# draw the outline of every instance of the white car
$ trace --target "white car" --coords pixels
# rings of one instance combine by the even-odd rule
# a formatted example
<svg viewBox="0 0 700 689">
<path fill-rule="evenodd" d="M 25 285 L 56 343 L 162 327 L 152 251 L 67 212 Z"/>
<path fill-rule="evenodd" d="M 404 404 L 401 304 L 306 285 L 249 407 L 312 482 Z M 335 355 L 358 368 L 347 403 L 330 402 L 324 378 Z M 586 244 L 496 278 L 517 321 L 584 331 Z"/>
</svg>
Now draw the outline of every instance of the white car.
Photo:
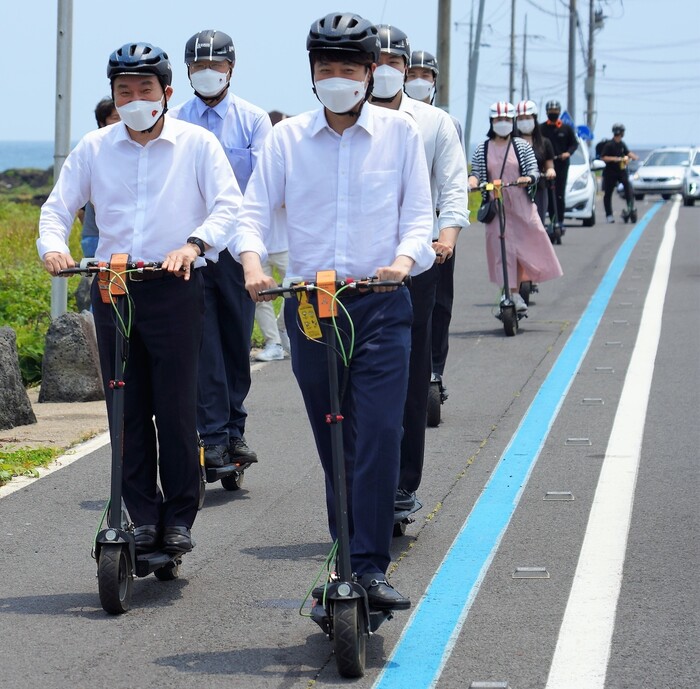
<svg viewBox="0 0 700 689">
<path fill-rule="evenodd" d="M 690 163 L 691 147 L 667 147 L 654 150 L 642 163 L 631 177 L 631 181 L 635 199 L 642 200 L 645 194 L 661 194 L 662 198 L 668 200 L 675 193 L 681 193 L 683 188 L 683 181 Z"/>
<path fill-rule="evenodd" d="M 685 206 L 694 206 L 696 199 L 700 199 L 700 148 L 696 148 L 693 153 L 689 168 L 686 171 L 683 183 L 683 188 L 682 192 L 683 198 L 683 202 Z"/>
<path fill-rule="evenodd" d="M 589 227 L 595 225 L 596 219 L 596 199 L 598 188 L 596 177 L 593 170 L 600 169 L 606 165 L 597 159 L 591 163 L 588 149 L 585 143 L 579 139 L 578 149 L 571 155 L 565 194 L 565 219 L 574 219 L 581 220 L 584 226 Z"/>
</svg>

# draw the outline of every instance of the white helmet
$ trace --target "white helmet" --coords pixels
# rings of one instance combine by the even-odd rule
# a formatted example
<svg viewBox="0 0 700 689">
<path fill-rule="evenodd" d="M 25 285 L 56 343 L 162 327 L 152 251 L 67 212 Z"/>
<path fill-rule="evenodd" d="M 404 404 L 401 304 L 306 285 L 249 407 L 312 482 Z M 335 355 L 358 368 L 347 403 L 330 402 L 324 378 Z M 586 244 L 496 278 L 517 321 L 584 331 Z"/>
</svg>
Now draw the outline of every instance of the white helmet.
<svg viewBox="0 0 700 689">
<path fill-rule="evenodd" d="M 518 103 L 516 107 L 516 117 L 521 116 L 538 116 L 538 110 L 536 104 L 531 100 L 523 100 Z"/>
<path fill-rule="evenodd" d="M 494 102 L 490 107 L 489 115 L 490 119 L 501 117 L 507 117 L 511 119 L 515 118 L 515 109 L 512 103 L 504 101 Z"/>
</svg>

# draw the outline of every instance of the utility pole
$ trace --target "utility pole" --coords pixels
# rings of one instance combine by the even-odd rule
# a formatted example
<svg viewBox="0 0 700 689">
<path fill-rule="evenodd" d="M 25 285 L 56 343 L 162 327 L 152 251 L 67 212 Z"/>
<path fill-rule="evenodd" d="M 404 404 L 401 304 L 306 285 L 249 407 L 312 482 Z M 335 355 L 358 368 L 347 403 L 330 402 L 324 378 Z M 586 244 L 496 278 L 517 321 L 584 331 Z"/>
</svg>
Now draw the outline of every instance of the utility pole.
<svg viewBox="0 0 700 689">
<path fill-rule="evenodd" d="M 593 133 L 596 119 L 595 104 L 595 85 L 596 63 L 594 56 L 594 35 L 596 27 L 596 16 L 594 8 L 594 0 L 589 0 L 589 27 L 588 46 L 587 69 L 587 76 L 585 84 L 586 100 L 586 124 L 591 133 Z"/>
<path fill-rule="evenodd" d="M 525 100 L 529 98 L 529 84 L 527 81 L 526 58 L 527 38 L 527 15 L 525 15 L 524 21 L 523 44 L 522 70 L 521 93 L 521 99 Z"/>
<path fill-rule="evenodd" d="M 568 82 L 567 109 L 569 114 L 574 122 L 576 121 L 575 102 L 575 58 L 577 17 L 576 0 L 569 0 L 569 34 L 568 57 Z"/>
<path fill-rule="evenodd" d="M 483 23 L 485 0 L 480 0 L 475 34 L 473 48 L 470 52 L 469 61 L 468 86 L 467 93 L 467 109 L 464 136 L 465 151 L 468 158 L 470 152 L 470 142 L 474 105 L 478 67 L 479 50 L 481 43 L 481 35 Z"/>
<path fill-rule="evenodd" d="M 510 58 L 509 81 L 509 100 L 512 104 L 514 100 L 515 88 L 515 36 L 515 10 L 516 0 L 511 0 L 511 20 L 510 43 Z"/>
<path fill-rule="evenodd" d="M 451 0 L 439 0 L 438 9 L 437 58 L 440 69 L 440 78 L 438 81 L 436 94 L 435 105 L 444 109 L 449 109 L 450 55 L 451 8 Z"/>
<path fill-rule="evenodd" d="M 57 7 L 57 46 L 55 132 L 54 153 L 54 181 L 58 179 L 60 171 L 70 149 L 70 126 L 72 49 L 73 0 L 58 0 Z M 58 277 L 53 277 L 51 283 L 51 318 L 57 318 L 67 311 L 67 279 Z"/>
</svg>

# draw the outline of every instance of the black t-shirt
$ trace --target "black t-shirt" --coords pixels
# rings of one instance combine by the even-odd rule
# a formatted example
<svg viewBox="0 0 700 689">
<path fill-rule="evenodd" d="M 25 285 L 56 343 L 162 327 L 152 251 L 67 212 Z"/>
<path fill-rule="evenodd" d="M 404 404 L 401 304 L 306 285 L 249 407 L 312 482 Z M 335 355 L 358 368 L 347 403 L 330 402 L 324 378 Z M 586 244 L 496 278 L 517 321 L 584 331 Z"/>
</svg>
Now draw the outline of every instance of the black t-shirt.
<svg viewBox="0 0 700 689">
<path fill-rule="evenodd" d="M 607 156 L 622 157 L 629 155 L 629 150 L 623 140 L 616 142 L 614 139 L 607 142 L 603 148 L 600 155 L 601 159 Z M 617 172 L 621 169 L 619 161 L 612 162 L 606 161 L 606 165 L 605 172 Z"/>
<path fill-rule="evenodd" d="M 546 181 L 544 176 L 545 170 L 545 161 L 553 161 L 554 157 L 554 151 L 551 143 L 549 139 L 542 137 L 540 146 L 533 145 L 533 149 L 541 175 L 539 179 L 539 187 L 546 187 Z"/>
<path fill-rule="evenodd" d="M 579 145 L 573 128 L 563 122 L 559 122 L 559 125 L 550 123 L 548 120 L 539 125 L 543 136 L 547 138 L 552 144 L 555 156 L 558 156 L 565 152 L 574 153 Z"/>
</svg>

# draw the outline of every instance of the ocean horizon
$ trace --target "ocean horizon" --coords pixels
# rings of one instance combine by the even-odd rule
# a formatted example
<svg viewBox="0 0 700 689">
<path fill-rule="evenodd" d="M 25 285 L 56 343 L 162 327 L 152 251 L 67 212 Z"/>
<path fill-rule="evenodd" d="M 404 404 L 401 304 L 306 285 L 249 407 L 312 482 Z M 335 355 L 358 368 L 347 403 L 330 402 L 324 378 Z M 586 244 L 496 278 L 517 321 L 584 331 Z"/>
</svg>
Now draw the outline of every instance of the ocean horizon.
<svg viewBox="0 0 700 689">
<path fill-rule="evenodd" d="M 12 169 L 22 169 L 27 168 L 45 170 L 53 167 L 54 147 L 54 141 L 0 141 L 0 172 Z"/>
</svg>

